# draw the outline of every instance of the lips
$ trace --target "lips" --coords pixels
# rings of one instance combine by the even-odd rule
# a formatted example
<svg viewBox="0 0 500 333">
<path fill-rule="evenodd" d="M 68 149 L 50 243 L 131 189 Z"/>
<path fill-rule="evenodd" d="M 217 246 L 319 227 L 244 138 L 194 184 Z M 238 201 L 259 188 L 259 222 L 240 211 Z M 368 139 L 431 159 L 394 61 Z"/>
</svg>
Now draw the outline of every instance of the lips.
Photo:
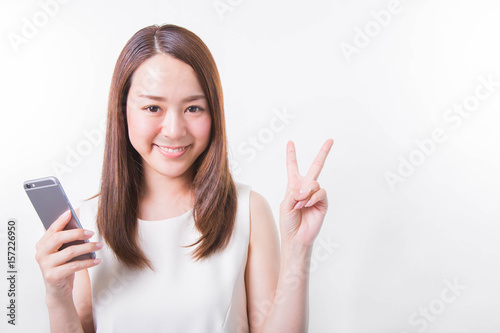
<svg viewBox="0 0 500 333">
<path fill-rule="evenodd" d="M 178 152 L 183 151 L 189 146 L 178 146 L 172 147 L 166 146 L 162 146 L 156 145 L 162 150 L 170 153 L 174 153 Z"/>
<path fill-rule="evenodd" d="M 186 146 L 161 146 L 154 144 L 154 145 L 163 156 L 170 158 L 177 158 L 181 156 L 186 152 L 190 145 Z"/>
</svg>

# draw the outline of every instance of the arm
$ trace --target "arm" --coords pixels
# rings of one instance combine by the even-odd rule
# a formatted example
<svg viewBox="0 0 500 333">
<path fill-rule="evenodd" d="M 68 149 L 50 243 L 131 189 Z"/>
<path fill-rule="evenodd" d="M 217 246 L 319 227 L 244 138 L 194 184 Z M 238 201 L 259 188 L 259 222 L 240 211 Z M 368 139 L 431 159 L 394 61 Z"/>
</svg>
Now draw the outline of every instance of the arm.
<svg viewBox="0 0 500 333">
<path fill-rule="evenodd" d="M 251 226 L 250 243 L 246 274 L 246 279 L 250 332 L 254 333 L 267 332 L 303 332 L 307 331 L 308 315 L 308 258 L 311 254 L 310 250 L 301 246 L 281 246 L 281 255 L 277 228 L 269 204 L 259 193 L 251 192 L 250 200 L 251 216 Z M 296 272 L 296 267 L 301 267 L 300 273 Z"/>
<path fill-rule="evenodd" d="M 326 192 L 316 181 L 333 143 L 332 139 L 326 141 L 305 177 L 299 175 L 293 142 L 287 144 L 287 167 L 288 181 L 286 195 L 280 206 L 281 255 L 279 253 L 276 227 L 270 208 L 264 198 L 252 192 L 250 199 L 251 219 L 250 246 L 248 258 L 246 276 L 249 322 L 251 332 L 307 332 L 308 328 L 309 272 L 311 255 L 314 241 L 321 228 L 328 206 Z"/>
<path fill-rule="evenodd" d="M 87 268 L 75 273 L 75 278 L 73 292 L 73 298 L 75 307 L 77 312 L 84 332 L 87 333 L 95 333 L 92 311 L 92 303 L 91 284 Z"/>
<path fill-rule="evenodd" d="M 46 302 L 49 314 L 50 332 L 84 332 L 79 318 L 75 307 L 72 298 L 68 298 L 63 300 L 56 298 L 47 295 Z"/>
</svg>

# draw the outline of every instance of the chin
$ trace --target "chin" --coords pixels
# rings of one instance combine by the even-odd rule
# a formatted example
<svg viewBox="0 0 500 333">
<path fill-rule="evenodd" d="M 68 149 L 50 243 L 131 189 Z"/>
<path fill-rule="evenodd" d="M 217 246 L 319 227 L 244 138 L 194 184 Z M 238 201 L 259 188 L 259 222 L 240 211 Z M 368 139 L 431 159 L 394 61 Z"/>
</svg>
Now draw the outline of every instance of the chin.
<svg viewBox="0 0 500 333">
<path fill-rule="evenodd" d="M 183 168 L 162 167 L 158 168 L 151 168 L 152 170 L 150 171 L 153 171 L 162 176 L 169 178 L 176 178 L 185 177 L 189 175 L 190 173 L 190 169 L 188 168 Z"/>
</svg>

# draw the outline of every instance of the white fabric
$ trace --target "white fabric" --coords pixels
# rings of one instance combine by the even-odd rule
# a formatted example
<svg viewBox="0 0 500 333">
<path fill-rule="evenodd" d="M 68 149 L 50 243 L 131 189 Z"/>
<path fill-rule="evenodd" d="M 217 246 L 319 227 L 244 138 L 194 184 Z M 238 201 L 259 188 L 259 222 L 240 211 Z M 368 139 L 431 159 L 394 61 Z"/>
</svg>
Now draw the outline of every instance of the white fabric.
<svg viewBox="0 0 500 333">
<path fill-rule="evenodd" d="M 194 247 L 182 248 L 195 242 L 200 236 L 194 225 L 192 210 L 180 216 L 160 221 L 147 221 L 137 220 L 141 247 L 156 269 L 156 273 L 148 269 L 138 272 L 129 270 L 117 260 L 112 251 L 104 242 L 104 248 L 97 252 L 97 257 L 104 259 L 100 264 L 88 270 L 92 286 L 93 315 L 96 332 L 184 332 L 248 332 L 248 324 L 244 276 L 248 253 L 249 235 L 249 201 L 250 187 L 236 182 L 238 197 L 238 208 L 234 231 L 227 248 L 205 260 L 196 262 L 189 257 Z M 91 241 L 103 241 L 102 237 L 97 233 L 96 218 L 98 197 L 84 203 L 79 209 L 83 227 L 96 232 Z"/>
</svg>

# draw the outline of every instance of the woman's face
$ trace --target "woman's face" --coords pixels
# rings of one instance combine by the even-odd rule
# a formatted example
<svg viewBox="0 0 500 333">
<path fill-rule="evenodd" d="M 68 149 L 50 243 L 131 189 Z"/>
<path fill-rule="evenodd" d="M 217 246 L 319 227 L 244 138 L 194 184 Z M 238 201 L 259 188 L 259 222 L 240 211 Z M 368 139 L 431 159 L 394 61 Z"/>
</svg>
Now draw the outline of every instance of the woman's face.
<svg viewBox="0 0 500 333">
<path fill-rule="evenodd" d="M 132 77 L 131 85 L 127 99 L 127 119 L 129 138 L 132 145 L 142 157 L 145 175 L 162 175 L 169 178 L 192 177 L 192 164 L 207 147 L 210 139 L 211 118 L 206 97 L 193 69 L 187 64 L 168 55 L 158 54 L 148 59 L 137 68 Z"/>
</svg>

